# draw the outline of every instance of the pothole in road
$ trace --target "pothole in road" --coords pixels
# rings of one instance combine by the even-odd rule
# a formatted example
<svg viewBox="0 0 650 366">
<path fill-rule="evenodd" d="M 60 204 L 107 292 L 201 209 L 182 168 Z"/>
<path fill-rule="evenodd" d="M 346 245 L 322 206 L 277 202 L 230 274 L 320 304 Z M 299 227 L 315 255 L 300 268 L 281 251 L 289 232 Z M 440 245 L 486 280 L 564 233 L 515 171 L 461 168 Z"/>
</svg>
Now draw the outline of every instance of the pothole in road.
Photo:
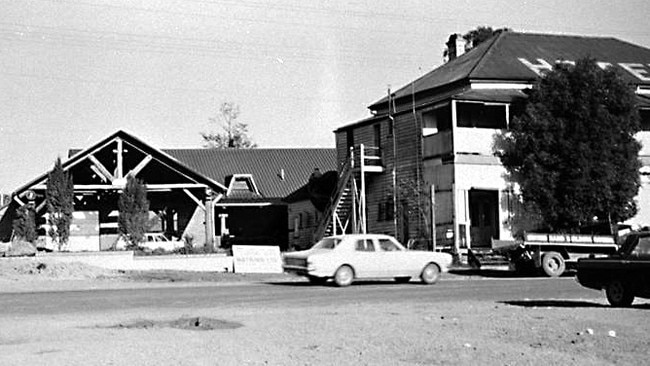
<svg viewBox="0 0 650 366">
<path fill-rule="evenodd" d="M 204 317 L 188 317 L 175 320 L 167 321 L 139 320 L 129 323 L 121 323 L 108 328 L 131 329 L 145 329 L 162 328 L 166 327 L 187 330 L 200 330 L 207 331 L 212 330 L 233 329 L 240 328 L 244 324 L 224 320 Z"/>
</svg>

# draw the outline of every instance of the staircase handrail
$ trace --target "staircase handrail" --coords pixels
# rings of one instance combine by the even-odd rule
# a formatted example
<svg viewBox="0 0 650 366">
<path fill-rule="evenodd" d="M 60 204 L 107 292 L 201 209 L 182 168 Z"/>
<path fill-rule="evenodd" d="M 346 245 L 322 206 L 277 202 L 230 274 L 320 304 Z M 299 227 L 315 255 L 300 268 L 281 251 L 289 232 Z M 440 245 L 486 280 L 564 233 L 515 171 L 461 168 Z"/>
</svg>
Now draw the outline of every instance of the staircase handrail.
<svg viewBox="0 0 650 366">
<path fill-rule="evenodd" d="M 314 240 L 317 241 L 321 239 L 332 220 L 333 213 L 336 209 L 342 197 L 346 187 L 352 174 L 351 163 L 351 159 L 346 159 L 346 163 L 343 165 L 338 177 L 337 187 L 334 195 L 332 195 L 326 208 L 324 217 L 320 224 L 314 233 Z"/>
</svg>

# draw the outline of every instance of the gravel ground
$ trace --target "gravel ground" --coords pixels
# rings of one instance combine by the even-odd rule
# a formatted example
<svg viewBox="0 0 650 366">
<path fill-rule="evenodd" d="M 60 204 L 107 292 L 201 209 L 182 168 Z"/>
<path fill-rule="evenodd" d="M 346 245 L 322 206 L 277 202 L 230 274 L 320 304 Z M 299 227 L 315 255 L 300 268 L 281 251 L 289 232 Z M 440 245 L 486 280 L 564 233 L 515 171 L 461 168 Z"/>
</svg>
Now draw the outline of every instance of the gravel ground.
<svg viewBox="0 0 650 366">
<path fill-rule="evenodd" d="M 591 299 L 583 305 L 562 306 L 561 302 L 528 302 L 504 304 L 485 301 L 442 302 L 426 308 L 405 301 L 380 306 L 363 302 L 341 306 L 267 305 L 242 304 L 229 307 L 190 309 L 138 309 L 101 313 L 67 314 L 51 316 L 3 317 L 0 313 L 0 364 L 5 365 L 370 365 L 643 365 L 650 355 L 650 323 L 647 305 L 630 309 L 614 309 L 596 304 Z M 7 259 L 0 260 L 0 292 L 8 292 L 10 285 L 23 290 L 71 289 L 151 286 L 204 284 L 209 281 L 218 285 L 242 281 L 268 280 L 268 275 L 139 273 L 122 273 L 79 267 L 61 268 L 51 262 L 37 268 L 41 261 Z M 190 317 L 216 328 L 209 331 L 175 329 L 173 321 Z M 285 281 L 292 276 L 278 275 L 277 279 Z"/>
<path fill-rule="evenodd" d="M 203 286 L 207 283 L 218 285 L 227 285 L 245 282 L 278 281 L 301 281 L 301 278 L 285 274 L 248 274 L 213 272 L 167 271 L 163 270 L 149 271 L 118 271 L 99 268 L 80 263 L 65 263 L 34 257 L 14 257 L 10 258 L 0 258 L 0 293 L 64 290 L 75 290 L 105 288 L 129 288 L 147 286 L 166 286 L 170 284 L 177 286 Z"/>
</svg>

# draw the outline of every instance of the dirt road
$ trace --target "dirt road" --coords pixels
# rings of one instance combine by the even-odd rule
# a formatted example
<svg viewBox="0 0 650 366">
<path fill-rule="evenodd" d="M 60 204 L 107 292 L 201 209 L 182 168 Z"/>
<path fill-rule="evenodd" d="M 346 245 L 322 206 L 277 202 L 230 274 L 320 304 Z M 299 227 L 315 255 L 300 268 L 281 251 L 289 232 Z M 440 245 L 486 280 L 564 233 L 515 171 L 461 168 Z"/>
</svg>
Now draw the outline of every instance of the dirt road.
<svg viewBox="0 0 650 366">
<path fill-rule="evenodd" d="M 241 297 L 238 301 L 200 301 L 206 285 L 186 282 L 181 285 L 185 292 L 196 288 L 196 302 L 190 296 L 176 297 L 177 306 L 169 306 L 162 300 L 150 304 L 111 309 L 95 306 L 77 293 L 78 308 L 53 314 L 24 314 L 10 311 L 11 302 L 4 302 L 4 314 L 0 313 L 0 364 L 59 365 L 428 365 L 527 365 L 607 365 L 611 364 L 636 365 L 646 363 L 650 348 L 650 303 L 641 301 L 632 309 L 611 309 L 597 291 L 561 298 L 545 295 L 528 299 L 511 295 L 505 302 L 471 288 L 475 296 L 454 298 L 452 288 L 462 291 L 481 282 L 495 287 L 488 292 L 502 291 L 516 293 L 516 288 L 527 281 L 541 281 L 521 279 L 483 279 L 479 276 L 461 276 L 447 275 L 440 284 L 432 287 L 383 283 L 361 285 L 343 289 L 327 288 L 323 291 L 305 286 L 285 286 L 280 290 L 274 284 L 255 284 L 258 279 L 236 277 L 237 284 L 212 286 L 220 290 L 234 286 Z M 262 295 L 268 286 L 273 291 L 291 291 L 307 298 L 313 294 L 328 294 L 310 301 L 245 301 Z M 95 287 L 133 287 L 133 283 L 121 281 L 72 280 L 69 289 L 95 282 Z M 136 285 L 141 288 L 171 286 L 160 279 Z M 413 296 L 423 291 L 431 295 L 432 301 L 413 301 Z M 346 292 L 346 301 L 331 300 L 339 289 Z M 390 297 L 390 301 L 376 294 L 395 292 L 405 295 Z M 569 279 L 563 279 L 562 286 L 576 285 Z M 225 297 L 234 292 L 216 291 Z"/>
</svg>

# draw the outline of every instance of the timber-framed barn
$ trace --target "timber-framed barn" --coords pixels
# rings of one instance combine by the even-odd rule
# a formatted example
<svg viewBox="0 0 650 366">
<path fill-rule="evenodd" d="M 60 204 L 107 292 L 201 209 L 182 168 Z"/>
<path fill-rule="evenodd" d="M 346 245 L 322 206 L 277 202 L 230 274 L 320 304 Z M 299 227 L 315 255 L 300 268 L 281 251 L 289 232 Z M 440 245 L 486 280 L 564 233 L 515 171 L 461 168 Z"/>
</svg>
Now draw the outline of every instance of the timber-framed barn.
<svg viewBox="0 0 650 366">
<path fill-rule="evenodd" d="M 120 130 L 84 150 L 71 150 L 71 156 L 62 164 L 65 171 L 72 176 L 74 187 L 74 212 L 68 251 L 101 251 L 114 249 L 118 236 L 117 218 L 118 198 L 129 174 L 146 183 L 151 219 L 150 230 L 180 239 L 190 238 L 195 246 L 207 245 L 213 248 L 223 244 L 249 244 L 276 245 L 285 250 L 292 246 L 291 241 L 299 239 L 300 235 L 288 235 L 295 221 L 288 215 L 301 216 L 307 211 L 314 216 L 318 214 L 306 197 L 301 207 L 291 210 L 284 198 L 305 186 L 316 167 L 324 171 L 336 169 L 335 150 L 323 148 L 221 150 L 215 149 L 157 149 L 131 134 Z M 34 205 L 41 237 L 47 236 L 44 229 L 46 208 L 45 193 L 48 171 L 14 191 L 0 221 L 0 241 L 10 241 L 12 236 L 12 225 L 17 208 L 23 205 Z"/>
</svg>

